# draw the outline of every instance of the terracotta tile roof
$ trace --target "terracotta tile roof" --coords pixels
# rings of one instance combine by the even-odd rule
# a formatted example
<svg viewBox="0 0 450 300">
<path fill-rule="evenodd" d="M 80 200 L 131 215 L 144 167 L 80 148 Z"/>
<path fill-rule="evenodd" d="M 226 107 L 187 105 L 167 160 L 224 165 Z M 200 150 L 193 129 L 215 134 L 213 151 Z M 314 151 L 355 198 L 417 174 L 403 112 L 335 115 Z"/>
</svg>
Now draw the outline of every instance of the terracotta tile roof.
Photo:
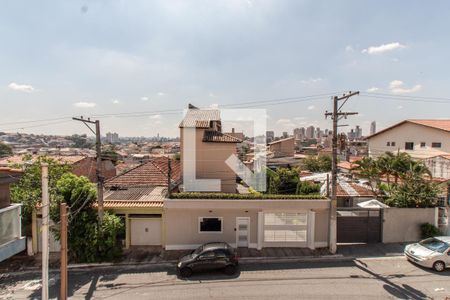
<svg viewBox="0 0 450 300">
<path fill-rule="evenodd" d="M 339 182 L 337 186 L 337 192 L 336 190 L 337 197 L 343 197 L 341 198 L 350 197 L 375 197 L 376 195 L 372 192 L 370 188 L 356 183 Z"/>
<path fill-rule="evenodd" d="M 347 161 L 343 161 L 339 162 L 337 166 L 342 169 L 351 170 L 352 170 L 357 167 L 358 167 L 358 165 Z"/>
<path fill-rule="evenodd" d="M 374 134 L 367 137 L 367 139 L 371 139 L 370 138 L 389 130 L 399 126 L 405 123 L 411 123 L 415 124 L 429 127 L 445 131 L 450 132 L 450 119 L 440 119 L 442 120 L 437 119 L 433 120 L 434 119 L 408 119 L 393 125 L 375 133 Z"/>
<path fill-rule="evenodd" d="M 216 109 L 202 109 L 194 108 L 192 109 L 188 109 L 184 118 L 179 125 L 180 128 L 186 127 L 201 128 L 210 128 L 210 121 L 220 121 L 220 111 Z"/>
<path fill-rule="evenodd" d="M 42 157 L 45 157 L 53 159 L 62 163 L 63 164 L 65 163 L 70 164 L 74 164 L 86 158 L 88 156 L 75 155 L 71 156 L 49 155 L 42 155 Z M 26 162 L 23 159 L 24 155 L 16 155 L 8 157 L 1 159 L 0 161 L 0 166 L 22 165 Z M 32 155 L 31 160 L 31 162 L 33 162 L 40 156 L 38 155 Z"/>
<path fill-rule="evenodd" d="M 204 132 L 203 141 L 204 142 L 213 142 L 232 143 L 238 143 L 242 142 L 242 140 L 236 137 L 218 131 L 212 130 L 208 130 Z"/>
<path fill-rule="evenodd" d="M 154 158 L 147 162 L 129 170 L 122 174 L 114 177 L 105 182 L 105 187 L 115 187 L 150 186 L 167 186 L 168 172 L 168 157 L 157 157 L 159 158 Z M 181 173 L 180 161 L 176 160 L 171 160 L 171 164 L 172 174 L 171 176 L 173 184 L 179 182 Z"/>
<path fill-rule="evenodd" d="M 419 120 L 411 119 L 406 121 L 425 126 L 432 127 L 438 129 L 440 129 L 446 131 L 450 131 L 450 119 L 444 120 Z"/>
<path fill-rule="evenodd" d="M 23 174 L 23 171 L 19 169 L 15 169 L 8 167 L 0 167 L 0 183 L 10 183 L 17 182 Z"/>
</svg>

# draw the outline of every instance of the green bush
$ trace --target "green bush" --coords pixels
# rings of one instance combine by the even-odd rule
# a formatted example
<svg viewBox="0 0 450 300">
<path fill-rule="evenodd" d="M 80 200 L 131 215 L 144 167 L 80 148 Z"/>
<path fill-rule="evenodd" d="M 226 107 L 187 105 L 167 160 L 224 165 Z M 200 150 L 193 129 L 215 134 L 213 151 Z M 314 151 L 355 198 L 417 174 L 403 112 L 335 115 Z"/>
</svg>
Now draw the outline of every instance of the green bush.
<svg viewBox="0 0 450 300">
<path fill-rule="evenodd" d="M 320 185 L 312 182 L 304 181 L 299 181 L 298 185 L 297 186 L 297 194 L 304 195 L 319 194 L 320 192 Z"/>
<path fill-rule="evenodd" d="M 441 231 L 435 226 L 429 223 L 425 223 L 420 225 L 421 233 L 421 238 L 423 239 L 432 237 L 442 235 Z"/>
</svg>

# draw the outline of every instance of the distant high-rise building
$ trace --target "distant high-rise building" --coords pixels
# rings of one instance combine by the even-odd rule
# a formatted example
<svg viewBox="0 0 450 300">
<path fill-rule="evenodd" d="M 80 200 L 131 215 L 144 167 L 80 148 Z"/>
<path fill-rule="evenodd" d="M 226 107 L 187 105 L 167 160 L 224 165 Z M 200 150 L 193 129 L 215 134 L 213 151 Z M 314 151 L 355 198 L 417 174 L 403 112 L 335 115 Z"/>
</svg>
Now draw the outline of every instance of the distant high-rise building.
<svg viewBox="0 0 450 300">
<path fill-rule="evenodd" d="M 311 139 L 315 138 L 315 130 L 314 126 L 309 126 L 306 130 L 306 138 Z"/>
<path fill-rule="evenodd" d="M 275 137 L 274 131 L 266 131 L 266 137 L 267 143 L 269 143 L 273 141 Z"/>
<path fill-rule="evenodd" d="M 120 142 L 119 141 L 119 136 L 118 134 L 114 132 L 115 133 L 108 132 L 106 135 L 106 141 L 111 144 L 116 143 Z"/>
<path fill-rule="evenodd" d="M 371 122 L 370 129 L 370 135 L 372 135 L 376 133 L 376 121 L 372 121 L 374 122 Z"/>
<path fill-rule="evenodd" d="M 289 132 L 283 132 L 282 135 L 283 138 L 287 138 L 289 136 L 288 133 Z"/>
<path fill-rule="evenodd" d="M 362 129 L 358 124 L 355 129 L 356 140 L 357 139 L 361 139 L 362 137 Z"/>
<path fill-rule="evenodd" d="M 301 127 L 303 128 L 295 128 L 293 132 L 294 138 L 294 139 L 303 141 L 305 136 L 305 128 Z"/>
</svg>

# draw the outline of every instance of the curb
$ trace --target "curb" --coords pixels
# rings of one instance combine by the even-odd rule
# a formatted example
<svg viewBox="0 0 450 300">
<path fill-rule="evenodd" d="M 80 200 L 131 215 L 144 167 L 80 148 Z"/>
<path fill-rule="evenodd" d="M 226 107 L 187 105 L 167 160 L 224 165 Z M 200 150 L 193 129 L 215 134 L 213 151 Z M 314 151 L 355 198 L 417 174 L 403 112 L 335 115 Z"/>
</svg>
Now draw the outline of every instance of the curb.
<svg viewBox="0 0 450 300">
<path fill-rule="evenodd" d="M 341 254 L 337 254 L 333 255 L 313 256 L 271 257 L 245 257 L 239 259 L 239 265 L 249 265 L 271 263 L 287 263 L 310 262 L 333 262 L 331 261 L 339 262 L 352 261 L 360 259 L 369 259 L 373 260 L 382 259 L 397 259 L 403 257 L 403 255 L 398 255 L 374 257 L 367 257 L 345 256 Z M 170 261 L 150 262 L 130 262 L 108 263 L 72 264 L 68 265 L 68 269 L 77 272 L 82 272 L 92 270 L 96 270 L 116 268 L 135 269 L 140 269 L 148 267 L 175 267 L 178 260 L 168 260 Z M 41 269 L 33 267 L 31 268 L 25 268 L 20 271 L 6 273 L 7 276 L 14 276 L 39 273 Z M 56 273 L 60 272 L 59 268 L 53 268 L 48 270 L 51 273 Z"/>
</svg>

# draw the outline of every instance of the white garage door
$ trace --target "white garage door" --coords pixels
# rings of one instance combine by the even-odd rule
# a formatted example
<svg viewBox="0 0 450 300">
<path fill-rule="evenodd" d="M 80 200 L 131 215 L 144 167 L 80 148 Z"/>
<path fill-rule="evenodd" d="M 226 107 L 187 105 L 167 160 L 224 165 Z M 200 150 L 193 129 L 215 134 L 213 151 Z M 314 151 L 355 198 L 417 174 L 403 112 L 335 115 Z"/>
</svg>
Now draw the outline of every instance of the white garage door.
<svg viewBox="0 0 450 300">
<path fill-rule="evenodd" d="M 161 218 L 151 218 L 147 219 L 143 218 L 139 218 L 135 219 L 130 219 L 131 235 L 131 246 L 154 245 L 161 245 Z"/>
</svg>

